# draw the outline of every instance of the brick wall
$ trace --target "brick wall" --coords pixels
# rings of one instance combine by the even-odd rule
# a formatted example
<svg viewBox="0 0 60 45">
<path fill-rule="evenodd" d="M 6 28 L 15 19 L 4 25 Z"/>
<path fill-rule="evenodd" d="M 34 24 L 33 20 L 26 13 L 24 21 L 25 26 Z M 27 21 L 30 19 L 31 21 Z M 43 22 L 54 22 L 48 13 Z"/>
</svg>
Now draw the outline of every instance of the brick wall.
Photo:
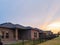
<svg viewBox="0 0 60 45">
<path fill-rule="evenodd" d="M 4 38 L 2 38 L 3 41 L 12 40 L 14 40 L 13 34 L 13 30 L 5 28 L 0 28 L 0 31 L 3 32 L 4 32 Z M 8 31 L 9 35 L 9 38 L 6 38 L 6 34 Z"/>
<path fill-rule="evenodd" d="M 31 39 L 39 39 L 39 32 L 35 30 L 31 30 Z M 34 33 L 37 33 L 37 37 L 34 37 Z"/>
</svg>

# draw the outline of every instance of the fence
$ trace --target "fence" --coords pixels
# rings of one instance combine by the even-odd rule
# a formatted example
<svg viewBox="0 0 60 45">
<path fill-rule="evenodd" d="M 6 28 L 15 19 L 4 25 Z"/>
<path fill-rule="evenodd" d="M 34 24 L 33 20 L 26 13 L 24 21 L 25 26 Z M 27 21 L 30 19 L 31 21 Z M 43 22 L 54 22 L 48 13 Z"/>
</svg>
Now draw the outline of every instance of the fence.
<svg viewBox="0 0 60 45">
<path fill-rule="evenodd" d="M 54 38 L 58 37 L 58 35 L 54 35 L 56 34 L 48 36 L 47 36 L 43 38 L 41 38 L 34 40 L 36 39 L 32 40 L 31 40 L 24 42 L 24 40 L 22 41 L 22 45 L 37 45 L 37 44 L 45 42 Z"/>
<path fill-rule="evenodd" d="M 44 37 L 42 37 L 38 39 L 28 40 L 27 41 L 23 39 L 21 42 L 14 44 L 9 44 L 10 45 L 36 45 L 44 42 L 52 39 L 58 37 L 58 35 L 51 35 L 49 36 L 42 38 Z M 8 44 L 7 44 L 7 45 L 8 45 Z"/>
</svg>

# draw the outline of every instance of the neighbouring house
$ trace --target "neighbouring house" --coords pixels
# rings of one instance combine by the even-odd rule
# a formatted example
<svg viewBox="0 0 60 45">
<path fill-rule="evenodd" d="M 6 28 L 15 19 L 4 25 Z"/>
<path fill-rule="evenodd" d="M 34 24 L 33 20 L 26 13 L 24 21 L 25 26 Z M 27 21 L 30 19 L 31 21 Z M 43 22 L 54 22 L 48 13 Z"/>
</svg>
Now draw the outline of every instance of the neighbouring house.
<svg viewBox="0 0 60 45">
<path fill-rule="evenodd" d="M 5 41 L 20 40 L 28 40 L 35 39 L 39 39 L 39 30 L 37 28 L 27 27 L 21 26 L 23 25 L 9 23 L 2 23 L 4 24 L 0 24 L 0 33 L 2 37 L 2 40 Z"/>
<path fill-rule="evenodd" d="M 39 35 L 40 39 L 51 39 L 53 36 L 53 32 L 49 31 L 42 31 L 42 33 L 38 33 L 41 35 Z"/>
<path fill-rule="evenodd" d="M 48 37 L 48 35 L 52 35 L 54 33 L 50 31 L 44 31 L 44 32 Z"/>
<path fill-rule="evenodd" d="M 44 32 L 44 31 L 40 29 L 39 32 L 39 38 L 42 39 L 45 37 Z"/>
</svg>

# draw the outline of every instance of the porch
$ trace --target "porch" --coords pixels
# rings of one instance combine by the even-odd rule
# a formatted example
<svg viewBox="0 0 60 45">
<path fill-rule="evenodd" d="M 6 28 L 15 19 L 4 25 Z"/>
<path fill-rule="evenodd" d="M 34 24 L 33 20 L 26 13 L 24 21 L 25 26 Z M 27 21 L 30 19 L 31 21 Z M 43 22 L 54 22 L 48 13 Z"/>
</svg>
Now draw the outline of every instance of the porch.
<svg viewBox="0 0 60 45">
<path fill-rule="evenodd" d="M 31 39 L 31 31 L 26 29 L 15 29 L 14 34 L 13 32 L 15 40 L 26 40 Z"/>
</svg>

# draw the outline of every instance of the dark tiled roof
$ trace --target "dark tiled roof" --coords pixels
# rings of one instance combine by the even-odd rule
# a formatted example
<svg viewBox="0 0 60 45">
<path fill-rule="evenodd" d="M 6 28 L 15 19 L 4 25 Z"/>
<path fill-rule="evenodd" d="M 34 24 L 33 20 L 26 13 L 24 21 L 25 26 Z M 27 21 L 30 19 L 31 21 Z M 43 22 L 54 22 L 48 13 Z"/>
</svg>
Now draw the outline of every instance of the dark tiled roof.
<svg viewBox="0 0 60 45">
<path fill-rule="evenodd" d="M 43 31 L 37 28 L 34 28 L 29 26 L 25 27 L 21 25 L 17 24 L 7 23 L 2 23 L 4 24 L 0 24 L 0 27 L 11 28 L 15 29 L 16 28 L 23 29 L 32 30 L 36 30 L 40 32 L 44 32 Z"/>
<path fill-rule="evenodd" d="M 17 28 L 20 28 L 25 29 L 25 27 L 21 25 L 17 24 L 15 24 L 16 29 Z"/>
<path fill-rule="evenodd" d="M 0 24 L 0 27 L 11 28 L 23 28 L 24 30 L 25 27 L 21 25 L 17 24 L 7 23 L 2 23 L 4 24 Z"/>
<path fill-rule="evenodd" d="M 39 33 L 43 33 L 44 31 L 43 30 L 39 30 Z"/>
<path fill-rule="evenodd" d="M 36 30 L 40 33 L 43 33 L 43 30 L 36 28 L 33 29 Z"/>
<path fill-rule="evenodd" d="M 34 29 L 32 27 L 28 26 L 26 27 L 24 28 L 26 29 Z"/>
<path fill-rule="evenodd" d="M 4 24 L 0 24 L 0 27 L 12 28 L 15 28 L 14 24 L 10 23 L 2 23 Z"/>
</svg>

